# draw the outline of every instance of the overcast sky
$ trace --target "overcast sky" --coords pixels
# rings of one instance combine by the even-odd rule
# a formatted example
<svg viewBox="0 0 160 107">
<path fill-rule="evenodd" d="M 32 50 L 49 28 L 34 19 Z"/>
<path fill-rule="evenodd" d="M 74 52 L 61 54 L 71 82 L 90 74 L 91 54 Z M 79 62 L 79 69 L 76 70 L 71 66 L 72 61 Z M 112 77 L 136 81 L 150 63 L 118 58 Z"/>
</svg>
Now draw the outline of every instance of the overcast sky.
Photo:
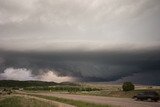
<svg viewBox="0 0 160 107">
<path fill-rule="evenodd" d="M 148 79 L 160 74 L 160 48 L 160 0 L 0 0 L 0 67 L 1 73 L 9 72 L 16 71 L 31 72 L 31 74 L 36 75 L 41 72 L 48 72 L 52 71 L 57 75 L 74 77 L 74 79 L 83 81 L 117 81 L 117 82 L 130 80 L 137 83 L 141 82 L 144 84 L 160 84 L 160 79 Z M 11 79 L 5 74 L 0 74 L 0 79 Z M 136 77 L 140 79 L 142 76 L 144 81 L 135 79 Z M 152 71 L 153 75 L 149 75 Z"/>
</svg>

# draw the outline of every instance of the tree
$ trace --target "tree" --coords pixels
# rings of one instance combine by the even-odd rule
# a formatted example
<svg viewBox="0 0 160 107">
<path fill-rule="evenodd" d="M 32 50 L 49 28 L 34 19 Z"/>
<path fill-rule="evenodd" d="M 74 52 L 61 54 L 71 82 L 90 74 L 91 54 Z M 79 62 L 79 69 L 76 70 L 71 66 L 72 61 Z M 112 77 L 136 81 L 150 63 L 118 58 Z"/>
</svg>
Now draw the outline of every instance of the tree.
<svg viewBox="0 0 160 107">
<path fill-rule="evenodd" d="M 130 82 L 124 82 L 122 86 L 123 91 L 129 91 L 134 90 L 135 87 L 133 86 L 135 85 Z"/>
</svg>

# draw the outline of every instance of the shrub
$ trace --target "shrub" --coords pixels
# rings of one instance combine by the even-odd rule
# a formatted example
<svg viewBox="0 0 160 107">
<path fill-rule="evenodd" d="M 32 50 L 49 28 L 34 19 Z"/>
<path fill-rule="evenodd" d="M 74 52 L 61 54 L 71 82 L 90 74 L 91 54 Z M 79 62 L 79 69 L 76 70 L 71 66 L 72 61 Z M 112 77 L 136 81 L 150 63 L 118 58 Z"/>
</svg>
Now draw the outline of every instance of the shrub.
<svg viewBox="0 0 160 107">
<path fill-rule="evenodd" d="M 133 84 L 130 82 L 124 82 L 122 86 L 123 91 L 129 91 L 134 90 L 134 84 Z"/>
</svg>

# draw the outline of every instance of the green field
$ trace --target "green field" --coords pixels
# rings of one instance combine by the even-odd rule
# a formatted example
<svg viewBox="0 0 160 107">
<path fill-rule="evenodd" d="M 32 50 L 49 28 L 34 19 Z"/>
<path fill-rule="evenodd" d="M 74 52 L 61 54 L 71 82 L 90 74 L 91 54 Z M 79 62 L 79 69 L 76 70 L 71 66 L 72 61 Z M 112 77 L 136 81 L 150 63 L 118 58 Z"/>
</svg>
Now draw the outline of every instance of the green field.
<svg viewBox="0 0 160 107">
<path fill-rule="evenodd" d="M 11 96 L 9 97 L 5 97 L 7 98 L 0 99 L 0 107 L 56 107 L 56 105 L 50 104 L 49 103 L 40 101 L 32 98 L 28 98 L 17 96 Z"/>
</svg>

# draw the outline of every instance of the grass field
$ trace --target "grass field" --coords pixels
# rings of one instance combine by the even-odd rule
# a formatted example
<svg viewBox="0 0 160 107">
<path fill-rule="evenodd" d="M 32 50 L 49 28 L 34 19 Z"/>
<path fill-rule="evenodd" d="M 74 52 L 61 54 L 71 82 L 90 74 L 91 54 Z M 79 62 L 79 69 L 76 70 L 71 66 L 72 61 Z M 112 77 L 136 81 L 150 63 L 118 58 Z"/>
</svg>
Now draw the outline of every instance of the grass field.
<svg viewBox="0 0 160 107">
<path fill-rule="evenodd" d="M 50 104 L 49 103 L 40 101 L 32 98 L 28 98 L 17 96 L 11 96 L 9 97 L 5 97 L 7 98 L 0 99 L 0 107 L 56 107 L 56 105 Z"/>
</svg>

